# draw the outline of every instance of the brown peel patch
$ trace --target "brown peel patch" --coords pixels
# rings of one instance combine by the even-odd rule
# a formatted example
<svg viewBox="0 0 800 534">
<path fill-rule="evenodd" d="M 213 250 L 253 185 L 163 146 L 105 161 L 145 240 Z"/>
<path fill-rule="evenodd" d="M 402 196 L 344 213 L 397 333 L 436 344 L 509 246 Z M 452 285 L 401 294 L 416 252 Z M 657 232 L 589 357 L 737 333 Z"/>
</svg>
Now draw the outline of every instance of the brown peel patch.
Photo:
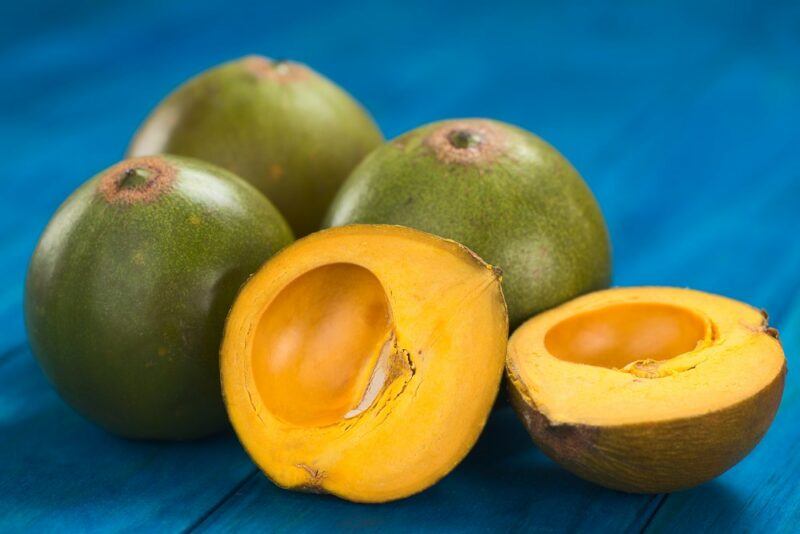
<svg viewBox="0 0 800 534">
<path fill-rule="evenodd" d="M 762 309 L 761 308 L 760 312 L 763 318 L 762 324 L 759 330 L 779 341 L 780 341 L 779 331 L 775 328 L 769 325 L 769 316 L 766 310 Z"/>
<path fill-rule="evenodd" d="M 287 83 L 305 80 L 311 77 L 311 70 L 303 64 L 291 61 L 277 61 L 263 56 L 255 55 L 251 55 L 239 60 L 245 69 L 259 79 L 266 79 L 278 83 Z"/>
<path fill-rule="evenodd" d="M 438 159 L 446 163 L 465 165 L 481 165 L 492 163 L 505 152 L 507 142 L 506 135 L 503 131 L 490 121 L 481 119 L 467 119 L 455 121 L 448 121 L 437 128 L 423 141 L 435 154 Z"/>
<path fill-rule="evenodd" d="M 100 193 L 108 203 L 127 205 L 152 202 L 172 188 L 176 175 L 176 169 L 163 158 L 156 156 L 147 156 L 125 160 L 109 168 L 100 179 L 98 189 Z M 144 182 L 131 186 L 126 186 L 125 182 L 132 172 L 138 171 L 149 173 Z"/>
<path fill-rule="evenodd" d="M 595 449 L 599 436 L 599 429 L 584 425 L 557 425 L 552 422 L 534 406 L 530 399 L 526 400 L 518 389 L 509 383 L 508 391 L 511 404 L 524 423 L 526 428 L 533 439 L 542 450 L 552 458 L 571 463 L 580 463 L 585 456 Z"/>
<path fill-rule="evenodd" d="M 309 480 L 305 483 L 294 487 L 295 490 L 308 493 L 321 494 L 327 493 L 323 487 L 323 482 L 326 477 L 326 473 L 321 470 L 302 463 L 300 464 L 296 464 L 297 467 L 305 471 L 309 476 Z"/>
</svg>

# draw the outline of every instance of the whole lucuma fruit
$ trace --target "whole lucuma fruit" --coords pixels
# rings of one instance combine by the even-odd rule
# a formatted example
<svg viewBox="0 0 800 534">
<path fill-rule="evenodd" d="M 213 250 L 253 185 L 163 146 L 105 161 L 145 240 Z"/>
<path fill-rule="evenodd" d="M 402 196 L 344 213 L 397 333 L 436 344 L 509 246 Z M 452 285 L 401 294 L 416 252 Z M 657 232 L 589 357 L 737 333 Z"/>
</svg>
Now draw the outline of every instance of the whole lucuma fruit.
<svg viewBox="0 0 800 534">
<path fill-rule="evenodd" d="M 298 237 L 317 230 L 328 206 L 340 185 L 355 166 L 368 152 L 383 142 L 382 134 L 364 108 L 339 86 L 302 64 L 289 61 L 275 61 L 259 56 L 248 56 L 205 71 L 178 88 L 156 107 L 141 126 L 130 144 L 128 156 L 138 156 L 165 153 L 194 157 L 223 167 L 246 179 L 268 197 L 284 216 Z"/>
<path fill-rule="evenodd" d="M 44 372 L 64 399 L 80 413 L 115 434 L 131 438 L 186 439 L 201 437 L 223 429 L 227 424 L 220 388 L 218 354 L 226 314 L 240 286 L 267 258 L 292 241 L 290 228 L 272 204 L 252 186 L 227 171 L 196 161 L 167 156 L 138 158 L 122 161 L 86 182 L 65 201 L 48 224 L 33 255 L 28 272 L 24 300 L 26 325 L 32 350 Z"/>
<path fill-rule="evenodd" d="M 512 329 L 530 316 L 587 292 L 607 287 L 611 277 L 610 242 L 605 222 L 595 198 L 579 174 L 561 154 L 540 138 L 522 129 L 496 121 L 481 119 L 461 119 L 428 124 L 405 134 L 373 151 L 354 171 L 342 187 L 328 212 L 325 225 L 336 226 L 354 223 L 385 223 L 409 226 L 455 240 L 469 247 L 488 262 L 503 269 L 503 284 Z"/>
</svg>

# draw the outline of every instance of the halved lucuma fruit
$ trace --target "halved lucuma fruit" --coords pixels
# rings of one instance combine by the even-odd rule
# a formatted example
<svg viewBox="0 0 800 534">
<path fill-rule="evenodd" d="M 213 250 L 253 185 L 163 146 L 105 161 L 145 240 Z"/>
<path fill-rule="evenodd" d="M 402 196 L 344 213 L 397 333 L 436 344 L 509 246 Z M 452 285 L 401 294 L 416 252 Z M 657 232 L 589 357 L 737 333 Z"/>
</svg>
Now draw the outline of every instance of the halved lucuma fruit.
<svg viewBox="0 0 800 534">
<path fill-rule="evenodd" d="M 246 284 L 233 306 L 225 330 L 221 362 L 223 391 L 230 418 L 244 447 L 269 478 L 284 488 L 334 494 L 354 502 L 381 502 L 404 497 L 426 489 L 454 468 L 472 447 L 484 425 L 500 384 L 507 339 L 507 313 L 497 271 L 458 243 L 404 227 L 355 225 L 318 232 L 297 242 L 273 258 Z"/>
<path fill-rule="evenodd" d="M 787 364 L 776 331 L 767 324 L 766 314 L 745 304 L 723 297 L 687 289 L 634 287 L 601 291 L 584 296 L 529 320 L 516 331 L 509 342 L 507 366 L 512 401 L 537 445 L 550 457 L 577 475 L 606 487 L 631 492 L 668 492 L 694 486 L 717 476 L 740 461 L 765 434 L 777 410 L 782 394 Z"/>
</svg>

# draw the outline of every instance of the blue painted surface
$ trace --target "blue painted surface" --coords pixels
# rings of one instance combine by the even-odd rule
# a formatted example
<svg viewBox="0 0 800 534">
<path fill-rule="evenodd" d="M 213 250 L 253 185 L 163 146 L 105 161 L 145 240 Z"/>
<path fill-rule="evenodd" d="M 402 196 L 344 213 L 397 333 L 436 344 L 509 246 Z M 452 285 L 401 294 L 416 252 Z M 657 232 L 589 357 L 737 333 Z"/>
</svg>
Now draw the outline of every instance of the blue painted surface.
<svg viewBox="0 0 800 534">
<path fill-rule="evenodd" d="M 601 2 L 570 5 L 521 2 L 502 6 L 466 1 L 444 4 L 411 0 L 374 5 L 303 1 L 268 5 L 239 2 L 41 2 L 0 4 L 0 326 L 0 530 L 229 530 L 362 529 L 403 530 L 680 531 L 793 530 L 800 520 L 800 434 L 796 356 L 800 351 L 800 141 L 800 7 L 794 2 Z M 536 451 L 508 407 L 495 413 L 473 454 L 439 485 L 411 499 L 383 506 L 366 506 L 278 490 L 256 471 L 231 434 L 196 443 L 168 445 L 122 441 L 103 433 L 69 410 L 49 388 L 26 347 L 20 309 L 25 264 L 51 212 L 79 183 L 120 158 L 132 132 L 151 106 L 186 77 L 223 60 L 254 52 L 303 60 L 345 86 L 371 110 L 389 137 L 427 121 L 454 116 L 490 116 L 522 125 L 549 140 L 573 161 L 595 191 L 607 215 L 615 247 L 616 284 L 675 284 L 721 293 L 767 308 L 783 336 L 791 370 L 781 410 L 768 436 L 746 460 L 714 482 L 670 496 L 635 496 L 605 490 L 572 477 Z"/>
</svg>

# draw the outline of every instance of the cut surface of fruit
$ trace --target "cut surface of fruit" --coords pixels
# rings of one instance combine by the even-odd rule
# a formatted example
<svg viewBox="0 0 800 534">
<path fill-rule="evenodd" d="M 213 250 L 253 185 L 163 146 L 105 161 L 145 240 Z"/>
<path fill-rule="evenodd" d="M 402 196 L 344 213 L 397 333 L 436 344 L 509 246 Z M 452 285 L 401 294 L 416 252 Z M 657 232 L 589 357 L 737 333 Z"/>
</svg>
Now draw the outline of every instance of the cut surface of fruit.
<svg viewBox="0 0 800 534">
<path fill-rule="evenodd" d="M 277 485 L 292 489 L 331 493 L 352 501 L 379 502 L 405 497 L 429 487 L 455 467 L 476 441 L 493 403 L 502 373 L 508 325 L 498 272 L 458 243 L 403 227 L 356 225 L 319 232 L 297 242 L 270 261 L 248 282 L 235 302 L 226 326 L 221 359 L 223 389 L 230 418 L 239 437 L 252 458 Z"/>
<path fill-rule="evenodd" d="M 548 455 L 580 476 L 612 488 L 636 492 L 663 492 L 694 486 L 723 472 L 747 454 L 765 433 L 777 409 L 783 386 L 785 359 L 774 329 L 769 328 L 763 313 L 745 304 L 702 292 L 676 288 L 638 287 L 606 290 L 583 296 L 531 319 L 518 329 L 508 344 L 507 370 L 512 401 L 536 442 Z"/>
</svg>

